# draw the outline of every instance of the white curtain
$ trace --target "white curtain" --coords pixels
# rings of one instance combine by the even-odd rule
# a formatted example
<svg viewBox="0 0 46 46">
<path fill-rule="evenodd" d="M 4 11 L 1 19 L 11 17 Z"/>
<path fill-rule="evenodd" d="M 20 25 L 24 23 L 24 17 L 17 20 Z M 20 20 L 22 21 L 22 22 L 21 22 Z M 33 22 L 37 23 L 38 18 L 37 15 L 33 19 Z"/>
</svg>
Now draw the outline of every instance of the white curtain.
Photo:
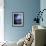
<svg viewBox="0 0 46 46">
<path fill-rule="evenodd" d="M 4 0 L 0 0 L 0 42 L 3 42 L 4 40 Z"/>
</svg>

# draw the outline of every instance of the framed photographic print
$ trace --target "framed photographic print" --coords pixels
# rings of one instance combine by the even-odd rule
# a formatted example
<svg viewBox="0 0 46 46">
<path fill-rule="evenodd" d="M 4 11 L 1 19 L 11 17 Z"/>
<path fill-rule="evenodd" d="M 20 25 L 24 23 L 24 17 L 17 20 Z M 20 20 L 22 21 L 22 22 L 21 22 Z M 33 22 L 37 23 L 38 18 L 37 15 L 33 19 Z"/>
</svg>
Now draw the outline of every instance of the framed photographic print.
<svg viewBox="0 0 46 46">
<path fill-rule="evenodd" d="M 12 12 L 12 26 L 16 26 L 14 27 L 20 26 L 18 27 L 22 26 L 23 28 L 24 24 L 24 12 Z"/>
</svg>

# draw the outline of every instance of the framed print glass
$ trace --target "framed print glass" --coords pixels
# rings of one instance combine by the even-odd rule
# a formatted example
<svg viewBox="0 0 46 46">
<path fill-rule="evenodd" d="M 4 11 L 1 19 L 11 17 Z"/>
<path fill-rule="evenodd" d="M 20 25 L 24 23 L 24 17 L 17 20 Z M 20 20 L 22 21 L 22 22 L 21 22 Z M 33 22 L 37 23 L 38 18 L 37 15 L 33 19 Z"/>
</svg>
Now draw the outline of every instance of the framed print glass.
<svg viewBox="0 0 46 46">
<path fill-rule="evenodd" d="M 19 27 L 22 26 L 23 28 L 24 24 L 24 12 L 12 12 L 12 26 L 16 26 L 14 27 L 19 26 Z"/>
</svg>

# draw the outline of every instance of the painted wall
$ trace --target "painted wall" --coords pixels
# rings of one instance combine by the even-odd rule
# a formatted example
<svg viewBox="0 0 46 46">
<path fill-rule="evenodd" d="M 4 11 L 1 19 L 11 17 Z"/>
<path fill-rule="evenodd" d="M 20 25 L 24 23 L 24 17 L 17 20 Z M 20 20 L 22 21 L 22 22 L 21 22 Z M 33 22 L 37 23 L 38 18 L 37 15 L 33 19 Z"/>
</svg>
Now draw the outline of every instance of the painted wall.
<svg viewBox="0 0 46 46">
<path fill-rule="evenodd" d="M 32 22 L 34 18 L 35 16 L 36 18 L 36 14 L 35 13 L 39 11 L 40 7 L 40 0 L 5 0 L 4 3 L 5 1 L 4 5 L 5 5 L 4 9 L 5 7 L 4 12 L 4 16 L 5 14 L 4 19 L 4 29 L 5 33 L 4 31 L 5 40 L 10 41 L 17 41 L 21 38 L 25 36 L 30 30 L 31 32 L 32 26 Z M 22 12 L 20 11 L 24 12 L 24 27 L 12 27 L 12 12 Z"/>
<path fill-rule="evenodd" d="M 43 23 L 41 20 L 40 25 L 41 25 L 46 27 L 46 19 L 45 21 L 46 17 L 46 10 L 43 12 L 42 18 L 43 16 Z M 41 10 L 46 9 L 46 4 L 46 0 L 41 0 L 40 3 L 40 10 L 43 11 Z"/>
</svg>

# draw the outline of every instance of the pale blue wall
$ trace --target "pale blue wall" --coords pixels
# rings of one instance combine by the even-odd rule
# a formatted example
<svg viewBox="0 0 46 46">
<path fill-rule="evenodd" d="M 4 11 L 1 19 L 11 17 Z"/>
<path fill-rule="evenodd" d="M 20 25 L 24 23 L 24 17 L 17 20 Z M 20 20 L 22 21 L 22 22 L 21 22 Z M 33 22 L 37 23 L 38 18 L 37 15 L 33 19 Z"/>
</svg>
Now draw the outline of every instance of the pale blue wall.
<svg viewBox="0 0 46 46">
<path fill-rule="evenodd" d="M 43 12 L 42 18 L 43 16 L 43 21 L 44 22 L 40 21 L 40 25 L 45 26 L 46 28 L 46 10 Z M 41 0 L 40 3 L 40 10 L 43 11 L 41 10 L 46 9 L 46 4 L 46 0 Z"/>
<path fill-rule="evenodd" d="M 36 16 L 35 12 L 40 11 L 37 9 L 40 9 L 40 1 L 38 0 L 5 0 L 4 6 L 5 5 L 4 13 L 5 17 L 4 15 L 4 23 L 5 21 L 4 25 L 5 23 L 4 27 L 5 26 L 4 30 L 5 28 L 5 34 L 4 32 L 5 38 L 5 40 L 10 41 L 17 41 L 21 38 L 23 37 L 31 30 L 32 26 L 32 19 Z M 24 12 L 24 27 L 12 27 L 12 12 L 22 12 L 20 11 Z"/>
</svg>

